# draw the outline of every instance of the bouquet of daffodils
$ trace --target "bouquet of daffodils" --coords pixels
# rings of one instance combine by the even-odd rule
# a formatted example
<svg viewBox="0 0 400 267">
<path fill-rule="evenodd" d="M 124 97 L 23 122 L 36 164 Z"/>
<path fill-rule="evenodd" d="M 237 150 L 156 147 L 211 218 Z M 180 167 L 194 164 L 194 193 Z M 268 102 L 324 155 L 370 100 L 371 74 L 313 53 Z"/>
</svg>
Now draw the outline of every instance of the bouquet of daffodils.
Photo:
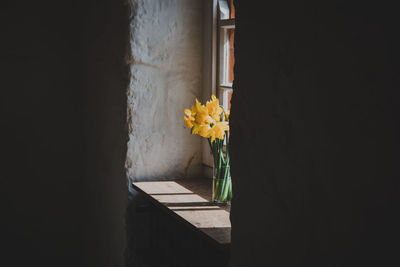
<svg viewBox="0 0 400 267">
<path fill-rule="evenodd" d="M 220 204 L 229 203 L 232 197 L 232 186 L 230 172 L 229 143 L 228 133 L 229 129 L 229 112 L 225 111 L 219 104 L 219 100 L 212 94 L 212 99 L 206 102 L 206 105 L 202 105 L 196 98 L 195 105 L 190 108 L 192 109 L 185 109 L 185 113 L 184 120 L 187 127 L 191 129 L 191 133 L 200 135 L 202 137 L 207 138 L 214 158 L 213 179 L 213 201 Z"/>
</svg>

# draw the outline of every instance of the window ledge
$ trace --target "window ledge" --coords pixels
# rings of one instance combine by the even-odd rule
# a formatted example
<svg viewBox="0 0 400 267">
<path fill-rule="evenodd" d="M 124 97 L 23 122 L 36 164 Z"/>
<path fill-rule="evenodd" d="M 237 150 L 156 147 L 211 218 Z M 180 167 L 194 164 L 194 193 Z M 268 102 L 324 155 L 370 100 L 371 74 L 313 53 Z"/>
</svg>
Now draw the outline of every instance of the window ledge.
<svg viewBox="0 0 400 267">
<path fill-rule="evenodd" d="M 201 179 L 185 179 L 165 181 L 134 182 L 133 187 L 151 200 L 154 204 L 203 237 L 224 251 L 229 248 L 231 237 L 231 226 L 229 218 L 230 206 L 219 206 L 212 203 L 211 198 L 212 180 L 203 178 Z"/>
</svg>

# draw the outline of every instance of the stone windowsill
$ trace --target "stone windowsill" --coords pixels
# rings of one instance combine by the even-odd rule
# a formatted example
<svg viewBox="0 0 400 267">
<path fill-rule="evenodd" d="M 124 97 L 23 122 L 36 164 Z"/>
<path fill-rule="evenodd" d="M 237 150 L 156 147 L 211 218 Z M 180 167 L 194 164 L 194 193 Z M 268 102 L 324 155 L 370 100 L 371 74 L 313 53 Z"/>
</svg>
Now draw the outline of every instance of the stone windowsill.
<svg viewBox="0 0 400 267">
<path fill-rule="evenodd" d="M 201 178 L 203 179 L 186 179 L 166 181 L 134 182 L 133 187 L 147 197 L 157 206 L 189 228 L 196 232 L 202 237 L 206 239 L 219 248 L 224 250 L 228 248 L 230 244 L 231 232 L 231 226 L 229 218 L 230 206 L 220 206 L 216 205 L 211 202 L 211 179 Z"/>
</svg>

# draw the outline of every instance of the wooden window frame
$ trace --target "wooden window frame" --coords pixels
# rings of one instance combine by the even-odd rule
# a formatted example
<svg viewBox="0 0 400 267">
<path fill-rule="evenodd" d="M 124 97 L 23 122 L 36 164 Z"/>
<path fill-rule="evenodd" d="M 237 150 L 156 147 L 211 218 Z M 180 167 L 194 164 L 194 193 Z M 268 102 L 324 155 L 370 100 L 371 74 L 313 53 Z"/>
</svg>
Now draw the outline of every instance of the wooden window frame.
<svg viewBox="0 0 400 267">
<path fill-rule="evenodd" d="M 218 45 L 217 66 L 217 82 L 216 86 L 217 90 L 217 94 L 224 109 L 228 110 L 229 99 L 227 94 L 233 91 L 232 84 L 228 80 L 229 62 L 228 64 L 229 54 L 229 39 L 228 30 L 235 29 L 235 19 L 229 18 L 229 14 L 223 14 L 222 9 L 229 9 L 228 4 L 226 0 L 218 0 L 217 19 L 217 41 Z"/>
<path fill-rule="evenodd" d="M 227 73 L 221 73 L 227 70 L 227 66 L 220 65 L 224 62 L 224 52 L 226 53 L 227 36 L 226 31 L 235 28 L 235 19 L 231 19 L 225 15 L 221 17 L 221 4 L 225 6 L 225 12 L 227 7 L 227 1 L 215 0 L 206 0 L 204 3 L 204 16 L 203 57 L 203 99 L 210 99 L 211 94 L 216 95 L 220 100 L 221 105 L 227 110 L 228 108 L 228 92 L 232 91 L 232 83 L 226 83 L 223 78 Z M 203 139 L 202 142 L 202 154 L 204 169 L 204 176 L 211 178 L 212 176 L 213 158 L 207 140 Z"/>
</svg>

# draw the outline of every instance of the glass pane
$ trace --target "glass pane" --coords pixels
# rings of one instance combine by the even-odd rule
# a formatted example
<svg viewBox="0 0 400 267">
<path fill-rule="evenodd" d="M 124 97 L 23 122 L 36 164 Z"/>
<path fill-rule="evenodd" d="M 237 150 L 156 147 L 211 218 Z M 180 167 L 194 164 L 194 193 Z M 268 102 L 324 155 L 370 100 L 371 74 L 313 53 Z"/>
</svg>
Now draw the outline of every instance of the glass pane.
<svg viewBox="0 0 400 267">
<path fill-rule="evenodd" d="M 226 110 L 230 110 L 231 106 L 231 102 L 232 92 L 233 92 L 232 88 L 222 87 L 220 87 L 220 103 L 224 108 Z"/>
<path fill-rule="evenodd" d="M 235 29 L 228 29 L 227 34 L 228 32 L 228 40 L 229 44 L 228 49 L 228 68 L 227 72 L 228 76 L 227 79 L 228 83 L 232 83 L 234 79 L 234 70 L 233 72 L 234 66 L 234 37 Z"/>
<path fill-rule="evenodd" d="M 230 18 L 230 7 L 229 3 L 225 0 L 219 0 L 218 3 L 219 9 L 219 13 L 220 19 L 226 19 Z"/>
<path fill-rule="evenodd" d="M 233 2 L 233 0 L 219 0 L 218 2 L 220 19 L 234 19 L 235 17 L 235 10 Z"/>
</svg>

